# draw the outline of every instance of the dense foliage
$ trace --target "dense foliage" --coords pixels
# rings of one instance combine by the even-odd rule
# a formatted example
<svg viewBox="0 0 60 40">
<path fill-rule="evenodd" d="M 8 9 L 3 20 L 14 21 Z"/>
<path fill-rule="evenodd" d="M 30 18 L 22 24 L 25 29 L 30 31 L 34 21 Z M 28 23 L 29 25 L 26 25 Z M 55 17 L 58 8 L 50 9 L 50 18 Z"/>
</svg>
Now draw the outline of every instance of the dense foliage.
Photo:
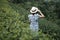
<svg viewBox="0 0 60 40">
<path fill-rule="evenodd" d="M 37 7 L 42 11 L 45 16 L 45 18 L 40 18 L 39 21 L 39 29 L 40 29 L 38 33 L 39 33 L 39 40 L 60 40 L 60 14 L 59 16 L 60 12 L 60 1 L 58 0 L 0 0 L 0 40 L 28 40 L 35 39 L 31 34 L 29 28 L 28 14 L 31 13 L 29 11 L 32 6 L 36 6 Z"/>
</svg>

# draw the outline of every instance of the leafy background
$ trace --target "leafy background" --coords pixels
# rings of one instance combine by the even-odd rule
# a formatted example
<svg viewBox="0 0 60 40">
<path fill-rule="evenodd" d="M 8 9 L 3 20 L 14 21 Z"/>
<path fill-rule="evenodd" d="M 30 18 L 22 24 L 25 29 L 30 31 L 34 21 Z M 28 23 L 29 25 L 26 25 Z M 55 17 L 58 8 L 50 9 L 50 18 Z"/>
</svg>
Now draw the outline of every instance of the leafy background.
<svg viewBox="0 0 60 40">
<path fill-rule="evenodd" d="M 39 30 L 40 28 L 39 33 L 39 40 L 60 40 L 60 0 L 0 0 L 0 40 L 27 40 L 36 39 L 34 38 L 33 38 L 30 32 L 29 27 L 28 14 L 30 13 L 29 11 L 33 5 L 34 6 L 35 6 L 39 8 L 45 16 L 45 18 L 40 18 L 39 21 Z"/>
</svg>

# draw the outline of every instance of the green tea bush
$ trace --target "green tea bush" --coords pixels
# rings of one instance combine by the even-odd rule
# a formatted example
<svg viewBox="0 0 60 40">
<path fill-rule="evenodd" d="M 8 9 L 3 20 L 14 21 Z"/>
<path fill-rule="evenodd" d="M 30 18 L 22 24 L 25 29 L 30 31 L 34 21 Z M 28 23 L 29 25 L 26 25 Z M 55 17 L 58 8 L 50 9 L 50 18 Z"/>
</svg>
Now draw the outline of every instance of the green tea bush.
<svg viewBox="0 0 60 40">
<path fill-rule="evenodd" d="M 57 16 L 54 12 L 55 9 L 54 8 L 55 8 L 55 6 L 52 7 L 53 2 L 52 4 L 49 3 L 49 5 L 46 6 L 46 4 L 41 0 L 41 2 L 39 1 L 40 3 L 37 2 L 36 0 L 36 3 L 33 2 L 25 2 L 20 4 L 14 4 L 15 3 L 9 2 L 7 0 L 2 0 L 0 1 L 0 40 L 32 40 L 32 39 L 36 39 L 37 38 L 37 40 L 38 40 L 39 37 L 39 40 L 59 40 L 60 39 L 60 36 L 59 35 L 60 35 L 60 27 L 58 25 L 59 24 L 59 21 L 56 21 L 56 19 L 54 19 L 55 18 L 55 15 Z M 29 28 L 28 14 L 29 14 L 29 11 L 31 7 L 34 5 L 35 6 L 39 7 L 39 8 L 41 8 L 42 12 L 47 16 L 43 19 L 41 17 L 39 21 L 39 32 L 38 33 L 39 35 L 35 37 L 33 37 L 33 35 L 31 33 L 30 29 Z M 48 6 L 49 8 L 46 10 L 46 8 Z M 50 10 L 51 10 L 52 14 L 50 14 Z M 54 22 L 55 20 L 56 22 Z M 49 13 L 49 16 L 48 13 Z M 46 20 L 49 19 L 49 20 Z M 40 5 L 42 5 L 40 6 Z M 42 8 L 44 8 L 42 9 Z M 45 18 L 47 18 L 45 19 Z M 53 19 L 51 20 L 51 19 Z M 50 7 L 49 7 L 50 6 Z M 46 13 L 46 14 L 45 14 Z M 55 15 L 54 15 L 55 14 Z M 52 16 L 51 15 L 52 15 Z M 53 16 L 54 15 L 54 16 Z M 50 16 L 51 16 L 51 17 Z M 56 24 L 57 23 L 57 24 Z"/>
</svg>

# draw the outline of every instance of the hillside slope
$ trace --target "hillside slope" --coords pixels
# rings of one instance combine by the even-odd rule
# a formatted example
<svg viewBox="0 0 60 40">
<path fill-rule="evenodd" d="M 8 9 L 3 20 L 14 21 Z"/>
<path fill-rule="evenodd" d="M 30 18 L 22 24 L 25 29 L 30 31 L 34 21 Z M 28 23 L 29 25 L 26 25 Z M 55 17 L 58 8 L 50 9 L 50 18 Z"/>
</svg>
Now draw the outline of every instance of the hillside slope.
<svg viewBox="0 0 60 40">
<path fill-rule="evenodd" d="M 7 0 L 2 0 L 0 1 L 0 40 L 30 40 L 34 38 L 32 36 L 29 29 L 28 13 L 29 14 L 29 10 L 25 9 L 25 7 L 27 8 L 26 6 L 24 7 L 24 4 L 14 4 L 14 3 L 10 3 L 10 2 L 8 2 Z M 56 23 L 53 23 L 53 22 L 49 21 L 45 17 L 44 19 L 41 19 L 39 20 L 40 28 L 39 29 L 41 30 L 39 31 L 39 40 L 55 40 L 55 37 L 56 37 L 56 39 L 58 39 L 59 40 L 59 38 L 57 38 L 58 37 L 59 37 L 58 34 L 60 31 L 59 32 L 57 32 L 59 30 L 59 27 L 56 27 L 59 26 Z M 28 7 L 31 8 L 31 7 Z M 29 5 L 28 5 L 29 6 Z M 53 31 L 52 31 L 53 30 Z M 56 36 L 57 36 L 57 37 Z"/>
</svg>

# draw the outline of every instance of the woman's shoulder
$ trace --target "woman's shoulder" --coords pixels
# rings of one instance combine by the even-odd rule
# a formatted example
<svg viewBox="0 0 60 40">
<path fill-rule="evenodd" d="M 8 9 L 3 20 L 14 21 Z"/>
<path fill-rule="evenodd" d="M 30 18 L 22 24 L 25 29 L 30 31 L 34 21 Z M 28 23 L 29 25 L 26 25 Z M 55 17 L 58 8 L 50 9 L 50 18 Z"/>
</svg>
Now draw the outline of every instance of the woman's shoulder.
<svg viewBox="0 0 60 40">
<path fill-rule="evenodd" d="M 40 14 L 36 14 L 34 15 L 38 15 Z"/>
<path fill-rule="evenodd" d="M 35 15 L 40 15 L 38 13 Z"/>
</svg>

